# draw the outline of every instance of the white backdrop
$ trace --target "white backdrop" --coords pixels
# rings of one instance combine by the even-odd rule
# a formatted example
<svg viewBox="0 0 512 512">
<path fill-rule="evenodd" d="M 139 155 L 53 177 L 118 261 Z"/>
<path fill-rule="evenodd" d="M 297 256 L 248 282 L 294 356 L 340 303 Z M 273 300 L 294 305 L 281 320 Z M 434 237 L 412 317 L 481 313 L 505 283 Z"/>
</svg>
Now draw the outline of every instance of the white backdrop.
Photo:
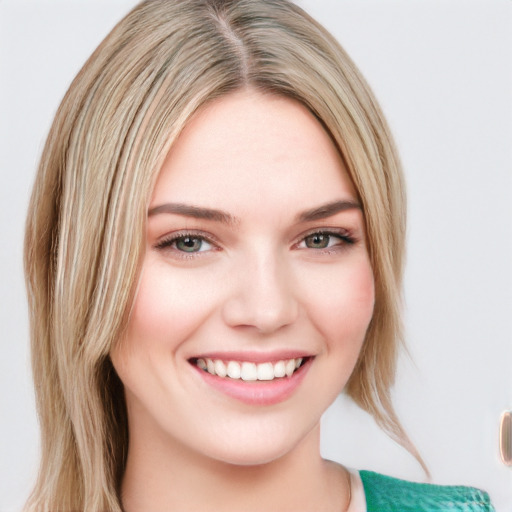
<svg viewBox="0 0 512 512">
<path fill-rule="evenodd" d="M 365 74 L 380 101 L 395 134 L 406 172 L 409 196 L 409 245 L 406 281 L 406 315 L 407 341 L 413 361 L 403 357 L 395 391 L 396 406 L 406 427 L 430 468 L 435 482 L 473 485 L 488 489 L 499 512 L 512 512 L 512 469 L 501 465 L 498 453 L 498 419 L 503 410 L 512 408 L 512 4 L 511 0 L 303 0 L 298 2 L 335 34 Z M 37 469 L 38 437 L 29 365 L 27 318 L 21 261 L 24 217 L 31 185 L 42 145 L 58 103 L 77 70 L 118 19 L 137 2 L 131 0 L 0 0 L 0 283 L 0 512 L 20 510 Z M 421 480 L 425 477 L 413 458 L 379 432 L 372 420 L 341 396 L 325 416 L 322 449 L 324 455 L 356 468 L 374 470 L 409 479 Z"/>
</svg>

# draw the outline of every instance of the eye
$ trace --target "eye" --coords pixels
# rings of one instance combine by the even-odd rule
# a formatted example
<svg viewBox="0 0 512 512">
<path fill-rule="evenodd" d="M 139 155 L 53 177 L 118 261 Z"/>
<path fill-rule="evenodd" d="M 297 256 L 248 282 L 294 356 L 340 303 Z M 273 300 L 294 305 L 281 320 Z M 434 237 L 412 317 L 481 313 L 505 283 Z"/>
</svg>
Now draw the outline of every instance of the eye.
<svg viewBox="0 0 512 512">
<path fill-rule="evenodd" d="M 317 233 L 308 236 L 304 240 L 305 245 L 307 248 L 318 249 L 323 249 L 333 245 L 337 242 L 339 243 L 339 238 L 337 239 L 331 235 L 323 233 Z"/>
<path fill-rule="evenodd" d="M 308 234 L 296 245 L 300 249 L 311 249 L 320 250 L 327 249 L 354 243 L 354 239 L 345 232 L 319 231 Z"/>
<path fill-rule="evenodd" d="M 192 234 L 176 234 L 163 239 L 155 245 L 155 248 L 159 250 L 169 250 L 189 254 L 206 252 L 214 249 L 214 245 L 203 236 Z"/>
<path fill-rule="evenodd" d="M 207 241 L 202 238 L 198 237 L 185 236 L 175 239 L 174 244 L 177 250 L 189 253 L 198 252 L 202 252 L 211 249 L 211 245 Z"/>
</svg>

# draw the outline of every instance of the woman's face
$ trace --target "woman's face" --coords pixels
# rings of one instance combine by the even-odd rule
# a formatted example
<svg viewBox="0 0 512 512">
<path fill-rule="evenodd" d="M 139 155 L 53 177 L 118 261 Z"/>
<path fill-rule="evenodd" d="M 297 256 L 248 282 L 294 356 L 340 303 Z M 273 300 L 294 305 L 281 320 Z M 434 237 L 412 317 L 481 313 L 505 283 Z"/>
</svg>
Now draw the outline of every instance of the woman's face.
<svg viewBox="0 0 512 512">
<path fill-rule="evenodd" d="M 374 281 L 366 246 L 363 216 L 354 187 L 330 138 L 308 110 L 290 99 L 243 90 L 212 102 L 192 119 L 171 150 L 158 178 L 149 207 L 146 249 L 138 291 L 126 332 L 110 356 L 125 387 L 131 439 L 183 449 L 221 461 L 239 464 L 255 464 L 275 460 L 300 444 L 319 422 L 321 415 L 345 386 L 358 357 L 374 307 Z"/>
</svg>

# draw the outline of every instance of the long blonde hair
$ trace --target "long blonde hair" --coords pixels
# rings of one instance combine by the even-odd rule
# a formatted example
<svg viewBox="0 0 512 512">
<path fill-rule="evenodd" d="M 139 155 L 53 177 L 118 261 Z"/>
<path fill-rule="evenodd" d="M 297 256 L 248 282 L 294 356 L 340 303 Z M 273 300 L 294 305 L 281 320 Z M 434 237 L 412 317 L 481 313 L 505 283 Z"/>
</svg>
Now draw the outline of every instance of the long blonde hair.
<svg viewBox="0 0 512 512">
<path fill-rule="evenodd" d="M 121 512 L 119 490 L 128 448 L 127 419 L 122 385 L 110 362 L 109 353 L 126 324 L 135 293 L 143 250 L 148 202 L 156 176 L 166 154 L 192 114 L 211 100 L 247 85 L 266 92 L 288 96 L 307 106 L 323 125 L 339 148 L 363 205 L 376 290 L 375 309 L 360 358 L 345 390 L 384 430 L 422 461 L 397 420 L 390 399 L 401 335 L 400 304 L 405 228 L 405 201 L 400 166 L 392 139 L 374 96 L 348 56 L 330 34 L 295 5 L 285 0 L 148 0 L 141 3 L 116 26 L 84 65 L 60 105 L 43 152 L 28 213 L 25 246 L 25 269 L 30 308 L 33 371 L 42 436 L 42 456 L 38 481 L 25 509 L 33 511 L 107 510 Z"/>
</svg>

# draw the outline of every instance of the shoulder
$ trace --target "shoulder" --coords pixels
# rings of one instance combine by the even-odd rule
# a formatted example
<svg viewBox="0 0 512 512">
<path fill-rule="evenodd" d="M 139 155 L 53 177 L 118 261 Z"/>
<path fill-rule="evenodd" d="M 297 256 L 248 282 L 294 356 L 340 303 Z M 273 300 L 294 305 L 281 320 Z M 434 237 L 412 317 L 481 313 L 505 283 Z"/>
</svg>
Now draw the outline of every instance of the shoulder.
<svg viewBox="0 0 512 512">
<path fill-rule="evenodd" d="M 445 486 L 410 482 L 394 478 L 369 471 L 359 471 L 363 485 L 367 504 L 367 512 L 491 512 L 495 511 L 487 493 L 475 488 L 462 486 Z"/>
</svg>

